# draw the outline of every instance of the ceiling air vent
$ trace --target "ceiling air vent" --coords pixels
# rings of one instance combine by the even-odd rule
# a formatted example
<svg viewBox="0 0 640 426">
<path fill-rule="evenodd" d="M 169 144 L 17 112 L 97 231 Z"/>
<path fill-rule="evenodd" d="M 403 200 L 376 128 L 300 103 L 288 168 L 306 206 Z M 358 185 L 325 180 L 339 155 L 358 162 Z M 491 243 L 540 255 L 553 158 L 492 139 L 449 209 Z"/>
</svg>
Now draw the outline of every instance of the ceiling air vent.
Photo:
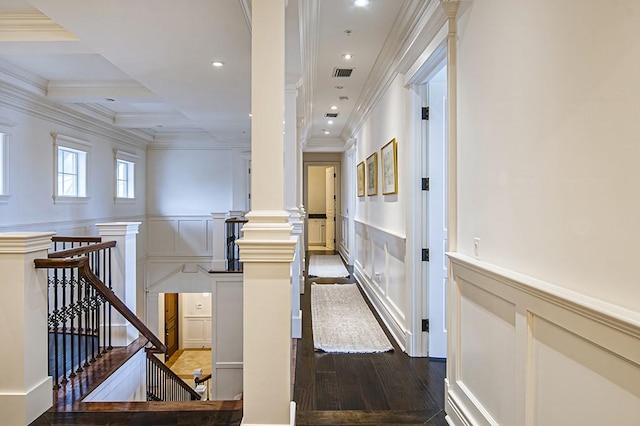
<svg viewBox="0 0 640 426">
<path fill-rule="evenodd" d="M 333 77 L 350 77 L 354 69 L 352 68 L 334 68 L 333 75 Z"/>
<path fill-rule="evenodd" d="M 325 116 L 327 118 L 337 118 L 338 114 L 339 113 L 326 113 Z"/>
</svg>

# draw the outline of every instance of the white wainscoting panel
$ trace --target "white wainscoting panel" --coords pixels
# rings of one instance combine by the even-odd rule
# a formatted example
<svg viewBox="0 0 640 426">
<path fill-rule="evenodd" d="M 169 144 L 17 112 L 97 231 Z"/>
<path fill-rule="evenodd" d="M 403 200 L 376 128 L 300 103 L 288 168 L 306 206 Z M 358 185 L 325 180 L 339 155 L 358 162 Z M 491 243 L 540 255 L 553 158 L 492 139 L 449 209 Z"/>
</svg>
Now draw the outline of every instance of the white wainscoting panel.
<svg viewBox="0 0 640 426">
<path fill-rule="evenodd" d="M 217 400 L 230 400 L 242 391 L 243 372 L 243 334 L 242 330 L 243 324 L 243 273 L 211 273 L 212 308 L 212 356 L 213 360 L 212 371 L 213 380 L 212 399 Z"/>
<path fill-rule="evenodd" d="M 213 235 L 214 231 L 213 220 L 212 216 L 156 216 L 148 218 L 148 256 L 207 256 L 211 258 L 213 253 L 212 245 L 216 242 L 224 246 L 224 235 Z"/>
<path fill-rule="evenodd" d="M 349 217 L 339 214 L 337 217 L 338 223 L 341 229 L 339 242 L 338 243 L 337 249 L 342 257 L 348 264 L 349 254 Z"/>
<path fill-rule="evenodd" d="M 117 370 L 88 395 L 83 400 L 83 402 L 115 402 L 138 401 L 146 401 L 146 355 L 144 349 L 141 349 L 120 368 Z"/>
<path fill-rule="evenodd" d="M 186 315 L 184 317 L 184 327 L 182 331 L 183 339 L 183 343 L 182 348 L 210 348 L 212 341 L 211 317 Z"/>
<path fill-rule="evenodd" d="M 411 283 L 407 283 L 406 276 L 405 260 L 406 250 L 406 238 L 387 231 L 376 228 L 356 220 L 355 225 L 356 234 L 355 245 L 356 256 L 354 264 L 354 272 L 368 297 L 401 348 L 405 349 L 409 336 L 408 300 L 407 295 L 411 293 Z"/>
<path fill-rule="evenodd" d="M 636 425 L 640 416 L 640 314 L 567 289 L 455 253 L 449 253 L 452 277 L 448 290 L 449 304 L 449 349 L 446 406 L 447 419 L 451 425 L 509 425 L 538 426 L 607 424 Z"/>
</svg>

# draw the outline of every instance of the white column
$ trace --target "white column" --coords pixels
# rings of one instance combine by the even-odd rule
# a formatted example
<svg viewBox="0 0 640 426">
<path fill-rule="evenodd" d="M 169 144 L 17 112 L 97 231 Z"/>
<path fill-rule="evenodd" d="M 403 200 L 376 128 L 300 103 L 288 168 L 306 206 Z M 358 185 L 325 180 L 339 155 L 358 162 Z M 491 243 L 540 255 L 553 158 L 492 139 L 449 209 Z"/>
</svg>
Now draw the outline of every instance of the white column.
<svg viewBox="0 0 640 426">
<path fill-rule="evenodd" d="M 303 202 L 303 179 L 304 174 L 303 170 L 303 152 L 302 143 L 297 142 L 296 151 L 297 160 L 296 161 L 296 188 L 297 196 L 296 200 L 298 207 L 299 221 L 301 225 L 299 237 L 299 242 L 297 248 L 297 253 L 300 260 L 300 272 L 301 270 L 299 289 L 300 294 L 304 294 L 305 285 L 304 278 L 304 272 L 306 268 L 306 239 L 305 235 L 306 231 L 305 226 L 306 211 Z"/>
<path fill-rule="evenodd" d="M 284 145 L 284 167 L 287 178 L 284 182 L 285 200 L 285 209 L 290 214 L 289 221 L 293 228 L 293 234 L 297 241 L 291 270 L 292 316 L 292 338 L 301 338 L 302 332 L 302 312 L 300 308 L 300 286 L 303 278 L 300 251 L 303 222 L 297 203 L 298 199 L 298 156 L 296 108 L 297 94 L 297 78 L 292 76 L 291 80 L 296 82 L 287 83 L 285 87 L 285 122 Z"/>
<path fill-rule="evenodd" d="M 210 213 L 213 219 L 212 230 L 212 247 L 213 255 L 211 267 L 211 271 L 224 271 L 226 268 L 226 248 L 225 227 L 226 213 Z"/>
<path fill-rule="evenodd" d="M 295 420 L 295 404 L 291 400 L 291 268 L 296 240 L 291 234 L 292 228 L 288 221 L 289 215 L 284 209 L 283 125 L 284 117 L 284 58 L 285 0 L 261 0 L 253 3 L 252 12 L 252 210 L 247 216 L 243 238 L 238 241 L 241 260 L 244 264 L 243 303 L 243 425 L 274 424 L 293 424 Z"/>
<path fill-rule="evenodd" d="M 96 224 L 99 234 L 102 238 L 103 242 L 116 241 L 116 247 L 112 248 L 111 261 L 111 270 L 113 291 L 126 305 L 132 312 L 136 313 L 136 298 L 137 278 L 136 274 L 137 262 L 136 236 L 140 222 L 115 222 L 113 223 L 102 223 Z M 114 311 L 112 318 L 112 346 L 126 346 L 139 337 L 139 331 L 118 313 Z"/>
<path fill-rule="evenodd" d="M 0 235 L 0 312 L 3 319 L 0 329 L 0 341 L 4 343 L 4 348 L 0 353 L 0 363 L 2 370 L 0 377 L 0 423 L 10 425 L 20 425 L 29 424 L 52 406 L 52 379 L 48 375 L 47 270 L 34 268 L 34 259 L 46 259 L 54 233 L 6 233 Z"/>
</svg>

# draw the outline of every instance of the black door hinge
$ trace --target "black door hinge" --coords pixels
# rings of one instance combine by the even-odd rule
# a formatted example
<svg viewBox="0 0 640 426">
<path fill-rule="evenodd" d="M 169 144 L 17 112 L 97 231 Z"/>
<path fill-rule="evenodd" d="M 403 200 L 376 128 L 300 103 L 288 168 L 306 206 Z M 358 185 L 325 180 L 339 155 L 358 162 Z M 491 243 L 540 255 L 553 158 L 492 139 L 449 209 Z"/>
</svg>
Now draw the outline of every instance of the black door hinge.
<svg viewBox="0 0 640 426">
<path fill-rule="evenodd" d="M 429 332 L 429 319 L 423 319 L 422 322 L 422 331 L 425 332 Z"/>
<path fill-rule="evenodd" d="M 336 173 L 334 173 L 333 176 L 335 179 L 337 177 Z"/>
<path fill-rule="evenodd" d="M 429 191 L 430 189 L 430 178 L 422 178 L 421 185 L 422 190 L 425 191 Z"/>
<path fill-rule="evenodd" d="M 422 249 L 422 261 L 429 261 L 429 250 L 428 248 L 426 249 Z"/>
<path fill-rule="evenodd" d="M 429 120 L 429 107 L 422 107 L 422 120 Z"/>
</svg>

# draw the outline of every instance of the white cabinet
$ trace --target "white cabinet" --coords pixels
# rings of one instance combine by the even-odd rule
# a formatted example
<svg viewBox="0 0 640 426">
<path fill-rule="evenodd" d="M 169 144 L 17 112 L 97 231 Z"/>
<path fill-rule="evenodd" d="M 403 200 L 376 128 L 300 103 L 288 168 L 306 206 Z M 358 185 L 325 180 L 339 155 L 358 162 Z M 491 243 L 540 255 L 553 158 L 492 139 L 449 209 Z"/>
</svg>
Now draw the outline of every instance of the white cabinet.
<svg viewBox="0 0 640 426">
<path fill-rule="evenodd" d="M 326 219 L 308 219 L 308 240 L 309 244 L 320 245 L 324 245 L 326 241 L 325 232 L 325 227 Z"/>
</svg>

